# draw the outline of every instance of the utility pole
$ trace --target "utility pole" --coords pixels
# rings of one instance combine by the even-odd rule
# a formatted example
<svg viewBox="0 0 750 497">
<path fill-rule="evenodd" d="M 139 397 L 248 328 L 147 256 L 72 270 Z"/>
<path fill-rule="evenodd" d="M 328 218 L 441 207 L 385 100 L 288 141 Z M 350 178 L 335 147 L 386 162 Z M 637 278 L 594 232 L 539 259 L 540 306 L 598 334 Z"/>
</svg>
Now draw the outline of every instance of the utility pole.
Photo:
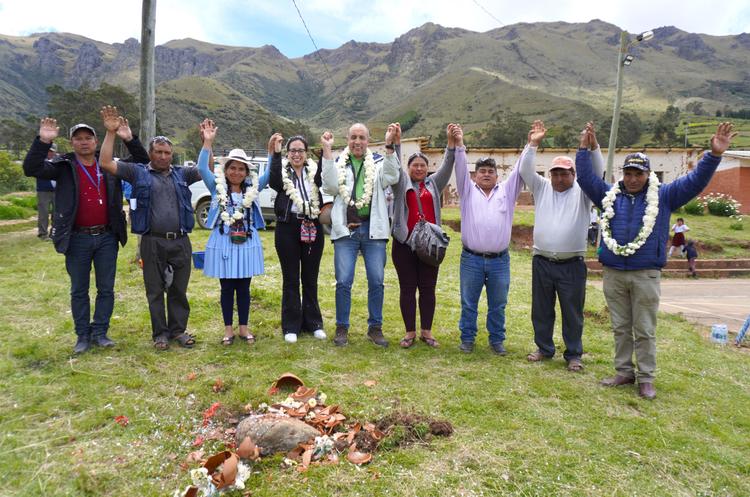
<svg viewBox="0 0 750 497">
<path fill-rule="evenodd" d="M 155 41 L 155 30 L 156 0 L 142 0 L 141 58 L 140 65 L 140 116 L 141 124 L 140 137 L 144 143 L 148 142 L 155 134 L 156 117 L 155 112 Z"/>
</svg>

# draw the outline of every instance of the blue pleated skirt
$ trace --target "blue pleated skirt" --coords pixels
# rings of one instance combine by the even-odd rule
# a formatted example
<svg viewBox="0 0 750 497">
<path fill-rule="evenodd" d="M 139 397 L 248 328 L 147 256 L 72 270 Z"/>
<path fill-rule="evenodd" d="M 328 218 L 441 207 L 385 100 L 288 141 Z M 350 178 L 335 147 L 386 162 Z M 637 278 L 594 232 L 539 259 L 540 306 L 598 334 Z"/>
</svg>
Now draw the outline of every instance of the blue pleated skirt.
<svg viewBox="0 0 750 497">
<path fill-rule="evenodd" d="M 253 234 L 244 244 L 233 244 L 226 228 L 224 234 L 220 233 L 217 226 L 212 232 L 207 242 L 205 250 L 204 274 L 209 277 L 222 278 L 248 278 L 264 273 L 264 264 L 262 243 L 255 227 L 251 227 L 248 235 Z"/>
</svg>

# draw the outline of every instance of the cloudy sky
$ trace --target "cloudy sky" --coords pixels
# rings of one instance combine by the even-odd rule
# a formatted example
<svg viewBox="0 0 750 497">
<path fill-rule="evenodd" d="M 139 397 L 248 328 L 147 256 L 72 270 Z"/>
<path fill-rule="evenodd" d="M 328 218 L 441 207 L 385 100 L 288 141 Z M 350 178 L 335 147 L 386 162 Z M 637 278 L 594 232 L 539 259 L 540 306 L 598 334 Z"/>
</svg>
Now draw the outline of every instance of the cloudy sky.
<svg viewBox="0 0 750 497">
<path fill-rule="evenodd" d="M 319 48 L 335 48 L 349 40 L 389 42 L 410 29 L 429 22 L 481 32 L 520 22 L 558 21 L 583 22 L 596 18 L 609 22 L 634 33 L 662 26 L 673 25 L 686 31 L 722 35 L 750 32 L 750 2 L 746 0 L 723 0 L 713 3 L 695 1 L 613 0 L 566 0 L 533 2 L 497 0 L 295 0 L 276 0 L 157 0 L 156 44 L 188 37 L 214 43 L 239 46 L 274 45 L 291 58 L 313 52 L 314 48 L 297 11 L 297 6 Z M 105 42 L 121 42 L 130 37 L 140 38 L 141 0 L 0 0 L 0 34 L 15 36 L 47 31 L 71 32 Z"/>
</svg>

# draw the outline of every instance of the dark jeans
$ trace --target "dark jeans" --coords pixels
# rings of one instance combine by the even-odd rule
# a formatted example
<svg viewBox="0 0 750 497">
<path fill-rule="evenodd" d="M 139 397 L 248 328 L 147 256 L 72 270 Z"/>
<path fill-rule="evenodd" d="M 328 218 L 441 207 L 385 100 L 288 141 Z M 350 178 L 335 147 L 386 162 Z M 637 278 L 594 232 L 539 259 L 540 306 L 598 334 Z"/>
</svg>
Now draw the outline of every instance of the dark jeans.
<svg viewBox="0 0 750 497">
<path fill-rule="evenodd" d="M 220 302 L 225 326 L 231 326 L 233 323 L 233 315 L 235 295 L 236 295 L 239 325 L 244 326 L 248 324 L 249 318 L 250 296 L 250 288 L 251 278 L 220 278 L 221 291 Z"/>
<path fill-rule="evenodd" d="M 185 332 L 190 312 L 190 308 L 186 294 L 191 272 L 192 247 L 188 236 L 173 240 L 145 235 L 141 239 L 141 255 L 143 262 L 143 274 L 146 293 L 151 319 L 153 340 L 161 336 L 174 337 Z M 173 272 L 173 282 L 166 292 L 167 297 L 166 314 L 164 297 L 165 291 L 164 273 L 168 265 L 172 266 Z"/>
<path fill-rule="evenodd" d="M 435 308 L 435 289 L 438 276 L 439 268 L 423 263 L 411 249 L 408 245 L 398 242 L 394 237 L 392 249 L 392 258 L 398 277 L 400 289 L 400 308 L 405 327 L 407 332 L 416 331 L 416 310 L 417 304 L 416 293 L 419 289 L 419 306 L 421 325 L 421 329 L 431 331 Z"/>
<path fill-rule="evenodd" d="M 551 262 L 535 255 L 532 262 L 532 318 L 535 342 L 542 354 L 548 357 L 554 356 L 555 348 L 553 334 L 555 319 L 555 298 L 559 299 L 562 318 L 562 334 L 566 349 L 563 356 L 567 361 L 580 358 L 583 352 L 582 338 L 583 326 L 583 310 L 585 298 L 587 271 L 585 263 L 582 259 L 564 263 Z"/>
<path fill-rule="evenodd" d="M 318 300 L 318 280 L 320 263 L 324 247 L 324 235 L 320 224 L 316 222 L 317 232 L 316 242 L 309 244 L 300 241 L 300 221 L 278 222 L 275 231 L 275 246 L 281 265 L 283 281 L 282 304 L 282 332 L 298 334 L 303 330 L 310 332 L 323 328 L 323 322 Z M 302 285 L 302 294 L 300 300 L 300 280 Z"/>
<path fill-rule="evenodd" d="M 73 232 L 70 237 L 69 247 L 65 254 L 66 268 L 71 280 L 71 310 L 76 333 L 80 337 L 103 336 L 107 333 L 114 304 L 114 288 L 117 257 L 119 248 L 116 236 L 109 231 L 98 235 L 92 235 Z M 90 301 L 89 296 L 90 276 L 93 261 L 97 291 L 93 321 L 90 323 Z"/>
</svg>

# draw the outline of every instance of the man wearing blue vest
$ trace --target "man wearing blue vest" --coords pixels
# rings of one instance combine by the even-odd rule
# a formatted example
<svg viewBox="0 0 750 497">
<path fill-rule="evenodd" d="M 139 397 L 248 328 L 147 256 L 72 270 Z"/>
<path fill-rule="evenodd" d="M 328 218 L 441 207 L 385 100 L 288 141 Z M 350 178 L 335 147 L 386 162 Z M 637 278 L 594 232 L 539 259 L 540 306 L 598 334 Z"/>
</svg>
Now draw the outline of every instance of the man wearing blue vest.
<svg viewBox="0 0 750 497">
<path fill-rule="evenodd" d="M 186 332 L 190 309 L 186 293 L 191 271 L 191 261 L 192 247 L 188 236 L 194 225 L 194 216 L 189 185 L 202 180 L 197 167 L 171 166 L 173 152 L 171 140 L 161 135 L 151 139 L 148 149 L 150 160 L 148 164 L 127 163 L 113 160 L 113 149 L 116 131 L 122 126 L 127 126 L 127 120 L 119 115 L 116 107 L 106 106 L 101 111 L 104 125 L 107 131 L 100 152 L 101 166 L 104 170 L 132 184 L 131 205 L 131 228 L 133 233 L 142 235 L 141 248 L 144 281 L 151 319 L 154 347 L 158 350 L 167 350 L 171 339 L 186 348 L 192 348 L 195 343 L 195 338 Z M 167 298 L 166 310 L 164 299 L 165 291 Z"/>
</svg>

